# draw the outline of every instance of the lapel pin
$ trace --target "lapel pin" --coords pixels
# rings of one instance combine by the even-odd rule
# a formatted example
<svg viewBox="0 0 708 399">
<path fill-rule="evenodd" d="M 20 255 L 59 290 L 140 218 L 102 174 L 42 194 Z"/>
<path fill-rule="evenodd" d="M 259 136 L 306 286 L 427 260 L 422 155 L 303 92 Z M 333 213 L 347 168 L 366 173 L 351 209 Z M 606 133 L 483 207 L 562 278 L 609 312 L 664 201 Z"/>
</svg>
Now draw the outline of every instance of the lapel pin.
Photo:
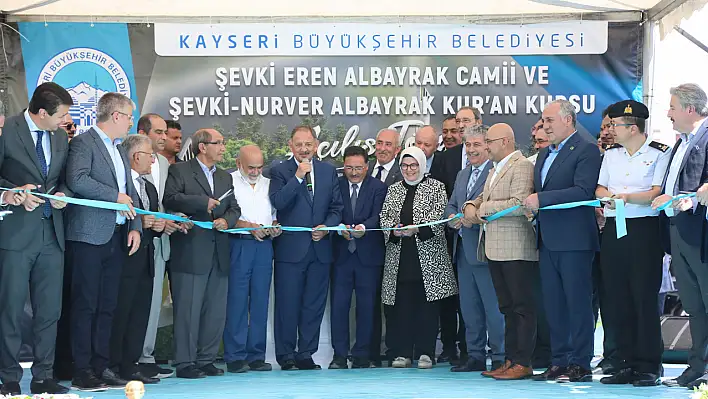
<svg viewBox="0 0 708 399">
<path fill-rule="evenodd" d="M 571 146 L 570 149 L 571 151 L 574 150 L 574 146 Z"/>
</svg>

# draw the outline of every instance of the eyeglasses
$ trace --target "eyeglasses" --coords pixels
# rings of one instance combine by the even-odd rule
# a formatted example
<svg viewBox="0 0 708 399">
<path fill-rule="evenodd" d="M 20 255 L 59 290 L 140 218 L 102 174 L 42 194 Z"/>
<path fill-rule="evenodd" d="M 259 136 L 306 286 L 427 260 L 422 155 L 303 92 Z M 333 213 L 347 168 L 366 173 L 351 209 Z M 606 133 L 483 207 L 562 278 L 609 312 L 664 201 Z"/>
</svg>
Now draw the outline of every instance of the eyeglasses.
<svg viewBox="0 0 708 399">
<path fill-rule="evenodd" d="M 418 164 L 401 164 L 400 167 L 401 170 L 409 170 L 413 171 L 418 170 L 419 166 Z"/>
<path fill-rule="evenodd" d="M 620 124 L 612 122 L 608 125 L 613 128 L 620 126 L 632 126 L 635 124 L 627 124 L 629 123 Z"/>
<path fill-rule="evenodd" d="M 220 145 L 225 145 L 225 142 L 223 141 L 214 141 L 210 142 L 206 142 L 203 144 L 208 144 L 217 145 L 222 146 Z"/>
<path fill-rule="evenodd" d="M 130 122 L 134 122 L 134 116 L 129 114 L 124 113 L 120 111 L 116 111 L 114 112 L 125 116 L 129 118 Z"/>
<path fill-rule="evenodd" d="M 496 141 L 505 139 L 507 137 L 500 137 L 502 138 L 491 139 L 487 139 L 486 138 L 485 143 L 488 145 L 493 142 Z"/>
<path fill-rule="evenodd" d="M 359 173 L 363 171 L 364 169 L 365 168 L 361 166 L 353 167 L 349 166 L 345 166 L 343 169 L 348 172 L 350 172 L 354 171 Z"/>
<path fill-rule="evenodd" d="M 143 154 L 150 155 L 152 159 L 152 160 L 156 160 L 157 157 L 155 153 L 151 153 L 142 151 L 136 151 L 136 154 Z"/>
</svg>

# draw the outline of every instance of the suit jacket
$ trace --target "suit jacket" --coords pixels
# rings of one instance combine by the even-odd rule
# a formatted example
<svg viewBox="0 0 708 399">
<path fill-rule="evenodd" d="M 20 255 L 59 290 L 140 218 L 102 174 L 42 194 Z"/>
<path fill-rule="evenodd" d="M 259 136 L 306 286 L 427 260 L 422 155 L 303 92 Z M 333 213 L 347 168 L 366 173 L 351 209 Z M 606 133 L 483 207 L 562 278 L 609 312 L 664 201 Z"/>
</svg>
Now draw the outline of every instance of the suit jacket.
<svg viewBox="0 0 708 399">
<path fill-rule="evenodd" d="M 542 184 L 541 172 L 550 150 L 550 146 L 541 150 L 537 159 L 534 176 L 534 186 L 539 199 L 540 207 L 577 201 L 594 200 L 602 159 L 596 143 L 577 132 L 568 139 L 561 149 L 549 170 L 544 184 Z M 550 251 L 599 251 L 599 235 L 595 212 L 592 207 L 583 206 L 575 208 L 562 210 L 544 210 L 539 212 L 536 219 L 537 227 L 537 243 L 542 242 Z"/>
<path fill-rule="evenodd" d="M 441 181 L 445 184 L 447 195 L 450 197 L 453 193 L 457 175 L 462 169 L 462 155 L 464 151 L 464 144 L 459 144 L 439 154 L 441 157 L 441 167 L 436 171 L 440 176 L 432 176 Z"/>
<path fill-rule="evenodd" d="M 51 193 L 62 192 L 68 196 L 73 195 L 66 185 L 65 172 L 65 166 L 68 153 L 68 138 L 66 132 L 60 129 L 50 135 L 51 158 L 48 173 L 46 179 L 42 174 L 33 139 L 23 113 L 7 118 L 0 139 L 0 186 L 10 188 L 27 184 L 33 184 L 41 187 L 38 191 L 42 192 L 55 186 L 56 190 Z M 23 206 L 11 207 L 13 213 L 4 217 L 0 225 L 0 248 L 7 250 L 21 251 L 27 247 L 41 229 L 43 211 L 42 206 L 38 207 L 32 212 L 27 212 Z M 57 210 L 52 207 L 52 220 L 59 247 L 64 250 L 65 246 L 64 217 L 64 210 Z"/>
<path fill-rule="evenodd" d="M 387 192 L 387 186 L 379 180 L 367 175 L 360 185 L 355 211 L 351 207 L 351 197 L 349 183 L 346 177 L 339 177 L 339 186 L 344 204 L 341 223 L 355 226 L 363 223 L 366 229 L 380 229 L 379 217 Z M 363 265 L 383 267 L 385 251 L 383 233 L 380 231 L 367 231 L 363 237 L 355 239 L 356 245 L 356 250 L 353 255 L 348 250 L 349 241 L 338 234 L 333 234 L 334 252 L 334 264 L 346 262 L 348 256 L 357 256 Z"/>
<path fill-rule="evenodd" d="M 160 174 L 159 172 L 160 182 L 152 182 L 152 175 L 147 175 L 146 178 L 156 187 L 159 199 L 158 202 L 159 208 L 159 212 L 166 212 L 163 203 L 165 186 L 167 179 L 170 163 L 164 156 L 157 154 L 157 162 L 159 166 Z M 170 243 L 168 234 L 161 233 L 156 235 L 154 239 L 155 251 L 166 263 L 170 258 Z"/>
<path fill-rule="evenodd" d="M 217 167 L 213 177 L 214 190 L 213 195 L 206 176 L 196 157 L 186 162 L 173 164 L 169 168 L 165 189 L 163 203 L 167 210 L 184 214 L 196 221 L 211 221 L 221 218 L 226 220 L 229 228 L 235 228 L 242 212 L 233 194 L 227 195 L 215 209 L 209 214 L 208 209 L 209 198 L 217 199 L 233 188 L 232 176 Z M 219 271 L 227 275 L 230 263 L 229 234 L 194 226 L 187 234 L 177 232 L 170 237 L 171 257 L 170 267 L 172 271 L 199 275 L 208 274 L 212 267 L 212 261 L 216 256 Z"/>
<path fill-rule="evenodd" d="M 455 276 L 447 249 L 444 233 L 444 224 L 437 224 L 429 227 L 433 236 L 422 241 L 420 235 L 416 239 L 418 253 L 427 301 L 431 302 L 451 296 L 456 295 L 458 291 Z M 440 220 L 443 216 L 447 202 L 444 186 L 441 182 L 429 177 L 419 183 L 413 201 L 413 224 L 420 224 Z M 391 231 L 383 231 L 386 243 L 386 253 L 382 286 L 382 302 L 387 305 L 395 305 L 398 274 L 401 252 L 401 240 L 392 240 Z M 406 195 L 406 190 L 402 181 L 390 186 L 381 212 L 380 223 L 382 227 L 393 227 L 400 223 L 400 214 Z"/>
<path fill-rule="evenodd" d="M 436 151 L 432 162 L 430 170 L 428 172 L 429 176 L 445 184 L 446 194 L 448 198 L 452 190 L 450 189 L 448 194 L 448 186 L 444 183 L 448 180 L 446 173 L 447 169 L 445 157 L 443 151 Z M 453 183 L 454 186 L 454 180 Z"/>
<path fill-rule="evenodd" d="M 147 270 L 150 277 L 155 277 L 155 264 L 154 259 L 155 243 L 154 238 L 158 237 L 162 234 L 156 232 L 151 229 L 144 229 L 139 249 L 133 256 L 128 257 L 124 263 L 122 274 L 125 276 L 141 276 Z M 145 185 L 150 204 L 148 211 L 158 212 L 160 206 L 158 192 L 154 185 L 148 181 Z M 142 199 L 138 196 L 139 200 L 137 205 L 142 209 L 146 209 Z M 134 184 L 130 179 L 127 184 Z"/>
<path fill-rule="evenodd" d="M 69 153 L 66 165 L 67 184 L 77 198 L 114 202 L 118 199 L 119 189 L 114 165 L 102 139 L 93 127 L 87 131 L 74 137 L 69 144 Z M 114 234 L 116 215 L 116 211 L 80 206 L 68 205 L 67 210 L 66 239 L 96 245 L 102 245 L 108 242 Z M 132 200 L 135 205 L 139 202 L 139 196 L 131 182 L 130 163 L 122 145 L 116 147 L 122 159 L 126 178 L 126 193 Z M 125 220 L 131 230 L 141 231 L 141 221 L 138 217 L 132 220 Z"/>
<path fill-rule="evenodd" d="M 704 184 L 708 182 L 708 118 L 698 130 L 687 149 L 681 164 L 678 179 L 676 196 L 680 191 L 695 192 Z M 708 261 L 708 236 L 706 236 L 706 207 L 697 203 L 696 198 L 692 199 L 696 205 L 692 210 L 681 212 L 672 218 L 682 239 L 689 245 L 703 248 L 703 262 Z M 674 145 L 671 156 L 672 163 L 676 152 L 681 144 L 681 140 Z M 670 168 L 667 169 L 662 185 L 662 193 L 664 192 Z M 668 219 L 662 211 L 662 220 L 664 225 L 668 227 Z"/>
<path fill-rule="evenodd" d="M 285 226 L 313 227 L 318 225 L 335 226 L 341 224 L 343 205 L 336 170 L 332 165 L 316 160 L 312 161 L 314 173 L 314 201 L 310 196 L 304 178 L 301 184 L 295 175 L 298 167 L 294 158 L 274 166 L 271 170 L 271 180 L 269 188 L 269 196 L 273 207 L 277 210 L 278 222 Z M 283 232 L 280 236 L 274 239 L 274 254 L 277 261 L 295 263 L 300 261 L 306 256 L 311 244 L 314 245 L 314 249 L 320 262 L 325 263 L 332 263 L 332 244 L 328 234 L 318 242 L 313 242 L 310 234 L 301 232 Z"/>
<path fill-rule="evenodd" d="M 396 161 L 392 166 L 384 182 L 387 187 L 399 181 L 403 180 L 403 178 L 398 161 Z M 369 161 L 368 168 L 368 172 L 370 176 L 372 172 L 375 174 L 374 168 L 375 169 L 377 161 L 376 159 Z"/>
<path fill-rule="evenodd" d="M 484 261 L 490 260 L 497 261 L 538 261 L 538 253 L 534 229 L 525 214 L 524 208 L 520 208 L 504 216 L 487 223 L 480 233 L 480 242 L 477 254 L 478 259 Z M 495 213 L 523 203 L 526 198 L 533 193 L 534 165 L 519 152 L 515 152 L 504 165 L 492 182 L 496 168 L 491 171 L 487 177 L 482 195 L 471 202 L 478 210 L 479 217 L 488 217 Z"/>
<path fill-rule="evenodd" d="M 466 168 L 461 170 L 457 175 L 452 194 L 445 210 L 444 217 L 454 214 L 461 213 L 466 202 L 475 199 L 482 193 L 486 178 L 493 166 L 490 160 L 482 170 L 469 196 L 467 194 L 467 186 L 472 170 L 471 165 Z M 470 228 L 461 226 L 463 244 L 466 248 L 465 255 L 467 262 L 472 265 L 485 263 L 479 261 L 476 256 L 479 239 L 480 225 L 474 225 Z M 456 238 L 458 234 L 458 230 L 450 228 L 453 232 L 452 249 L 453 257 L 453 261 L 457 259 L 458 241 Z"/>
</svg>

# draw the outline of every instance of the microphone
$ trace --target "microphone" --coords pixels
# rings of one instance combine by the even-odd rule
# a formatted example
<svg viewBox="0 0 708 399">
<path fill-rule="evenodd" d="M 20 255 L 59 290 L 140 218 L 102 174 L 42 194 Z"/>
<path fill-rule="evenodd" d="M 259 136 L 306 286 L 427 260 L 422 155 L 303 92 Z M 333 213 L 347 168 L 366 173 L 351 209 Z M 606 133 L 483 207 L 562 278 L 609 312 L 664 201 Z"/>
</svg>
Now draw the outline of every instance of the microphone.
<svg viewBox="0 0 708 399">
<path fill-rule="evenodd" d="M 308 171 L 305 175 L 306 183 L 308 191 L 312 192 L 313 188 L 311 179 L 311 175 Z"/>
</svg>

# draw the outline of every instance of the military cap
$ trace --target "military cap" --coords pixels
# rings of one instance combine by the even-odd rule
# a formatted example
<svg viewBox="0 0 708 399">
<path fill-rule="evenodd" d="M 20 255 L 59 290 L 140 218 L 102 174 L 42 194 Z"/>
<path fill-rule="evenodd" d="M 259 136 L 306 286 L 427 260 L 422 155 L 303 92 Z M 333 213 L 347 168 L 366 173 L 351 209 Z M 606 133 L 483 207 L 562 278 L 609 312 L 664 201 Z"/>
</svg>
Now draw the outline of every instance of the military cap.
<svg viewBox="0 0 708 399">
<path fill-rule="evenodd" d="M 649 112 L 647 107 L 643 103 L 632 100 L 624 100 L 616 103 L 610 106 L 608 110 L 608 115 L 610 118 L 629 117 L 633 117 L 643 119 L 649 119 Z"/>
</svg>

